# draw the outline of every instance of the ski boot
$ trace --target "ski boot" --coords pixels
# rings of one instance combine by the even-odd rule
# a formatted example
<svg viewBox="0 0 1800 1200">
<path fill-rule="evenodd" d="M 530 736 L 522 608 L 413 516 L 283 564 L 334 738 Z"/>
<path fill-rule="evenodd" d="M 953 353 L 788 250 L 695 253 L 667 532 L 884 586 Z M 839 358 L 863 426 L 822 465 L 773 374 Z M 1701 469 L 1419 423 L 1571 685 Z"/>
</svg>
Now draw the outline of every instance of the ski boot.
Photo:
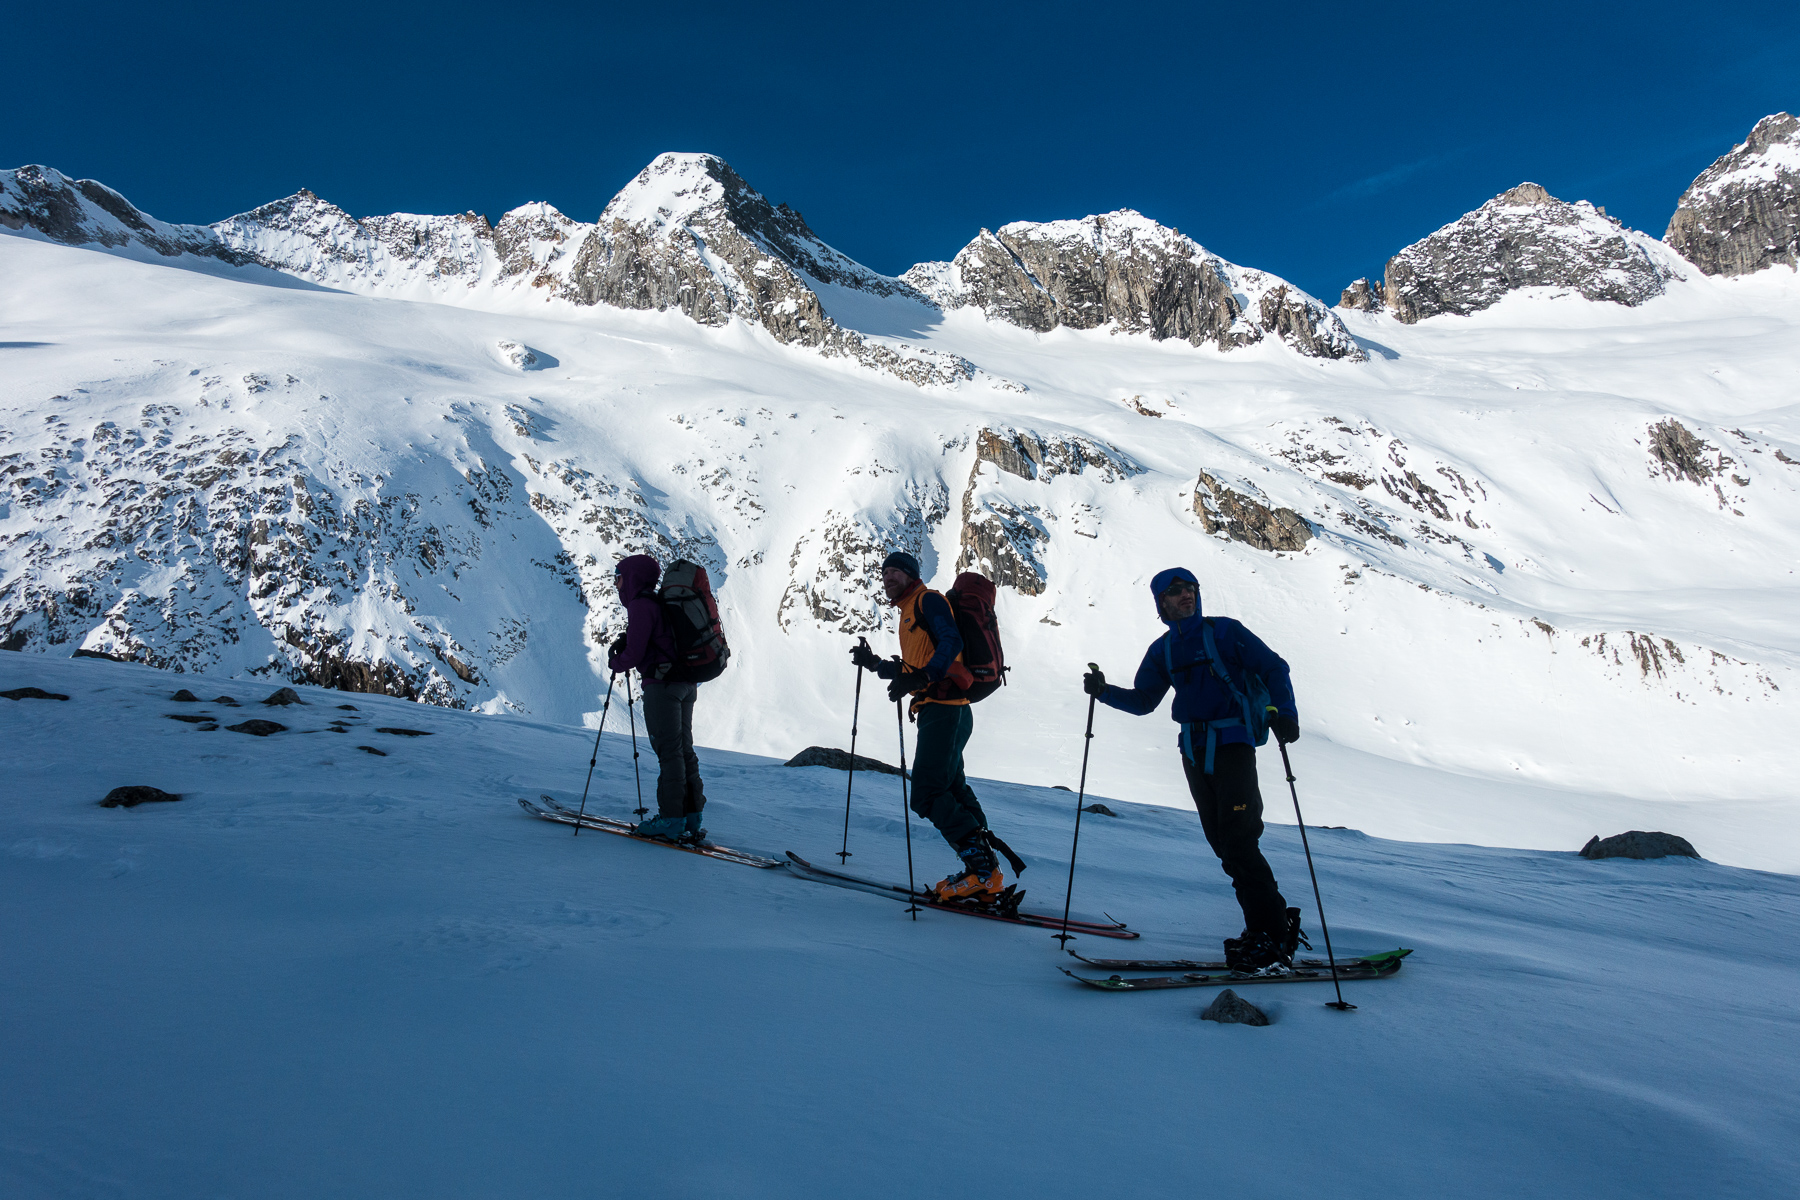
<svg viewBox="0 0 1800 1200">
<path fill-rule="evenodd" d="M 940 902 L 969 901 L 979 905 L 993 903 L 1005 889 L 1003 874 L 999 869 L 996 856 L 983 839 L 978 839 L 958 850 L 964 867 L 936 884 L 933 889 L 934 896 Z"/>
<path fill-rule="evenodd" d="M 1289 906 L 1286 910 L 1286 923 L 1285 932 L 1278 944 L 1286 963 L 1291 966 L 1293 958 L 1302 945 L 1309 950 L 1313 949 L 1301 927 L 1301 909 Z"/>
<path fill-rule="evenodd" d="M 1266 932 L 1248 933 L 1242 938 L 1225 941 L 1226 962 L 1234 974 L 1245 976 L 1274 976 L 1290 974 L 1292 970 L 1289 959 L 1283 956 L 1280 942 L 1276 936 Z"/>
<path fill-rule="evenodd" d="M 700 847 L 712 845 L 707 839 L 707 832 L 702 826 L 702 813 L 694 812 L 686 815 L 684 819 L 684 829 L 678 840 L 684 844 Z"/>
<path fill-rule="evenodd" d="M 685 819 L 681 816 L 663 816 L 659 815 L 645 818 L 632 830 L 637 836 L 670 841 L 679 841 L 685 832 Z"/>
</svg>

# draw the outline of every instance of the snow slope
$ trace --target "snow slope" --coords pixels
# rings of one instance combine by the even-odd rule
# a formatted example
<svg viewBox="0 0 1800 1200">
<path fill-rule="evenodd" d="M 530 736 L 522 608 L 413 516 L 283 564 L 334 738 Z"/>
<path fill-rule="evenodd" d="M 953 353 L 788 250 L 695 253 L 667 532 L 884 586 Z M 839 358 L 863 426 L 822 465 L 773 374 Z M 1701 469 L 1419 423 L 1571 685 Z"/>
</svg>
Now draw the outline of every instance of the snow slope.
<svg viewBox="0 0 1800 1200">
<path fill-rule="evenodd" d="M 1770 1197 L 1788 1194 L 1800 1160 L 1793 1135 L 1800 888 L 1792 878 L 1688 860 L 1587 862 L 1570 853 L 1409 844 L 1342 829 L 1311 834 L 1339 952 L 1416 947 L 1398 978 L 1345 987 L 1356 1013 L 1327 1011 L 1328 985 L 1241 988 L 1276 1019 L 1262 1030 L 1197 1021 L 1209 992 L 1104 995 L 1068 982 L 1046 934 L 930 912 L 914 923 L 891 901 L 531 820 L 514 795 L 579 796 L 592 732 L 523 716 L 487 716 L 303 687 L 304 707 L 261 708 L 271 684 L 0 651 L 0 690 L 31 685 L 71 699 L 0 701 L 0 928 L 9 985 L 0 990 L 0 1192 L 10 1196 L 927 1196 L 958 1188 L 1002 1198 L 1106 1193 L 1271 1195 L 1313 1189 L 1347 1197 Z M 1191 813 L 1108 800 L 1121 816 L 1084 819 L 1075 908 L 1108 911 L 1143 931 L 1141 942 L 1077 942 L 1085 953 L 1211 954 L 1236 911 Z M 746 848 L 834 859 L 843 811 L 843 774 L 704 750 L 714 837 Z M 1073 804 L 1068 793 L 976 781 L 994 823 L 1035 864 L 1024 879 L 1038 904 L 1060 902 Z M 906 872 L 897 780 L 858 776 L 851 834 L 852 866 L 891 879 Z M 591 805 L 621 815 L 632 803 L 628 739 L 605 736 Z M 1264 841 L 1291 900 L 1310 903 L 1295 829 L 1275 825 Z M 264 740 L 164 719 L 167 711 L 273 717 L 291 728 Z M 106 811 L 94 801 L 126 782 L 182 792 L 180 803 Z M 1315 742 L 1299 743 L 1294 762 L 1307 803 L 1325 789 Z M 949 852 L 915 826 L 919 874 L 941 873 Z M 168 703 L 175 687 L 243 700 L 242 709 Z M 1508 804 L 1518 784 L 1483 784 L 1486 803 Z M 427 731 L 420 739 L 373 733 L 386 724 Z"/>
</svg>

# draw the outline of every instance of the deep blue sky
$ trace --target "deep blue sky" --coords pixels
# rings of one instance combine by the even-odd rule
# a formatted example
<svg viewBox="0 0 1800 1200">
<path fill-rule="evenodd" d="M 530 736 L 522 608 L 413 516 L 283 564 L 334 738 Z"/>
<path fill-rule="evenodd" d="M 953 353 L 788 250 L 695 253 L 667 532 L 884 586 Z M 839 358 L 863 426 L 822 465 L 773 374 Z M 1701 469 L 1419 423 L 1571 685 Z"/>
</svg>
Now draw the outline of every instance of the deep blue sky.
<svg viewBox="0 0 1800 1200">
<path fill-rule="evenodd" d="M 0 167 L 40 162 L 108 183 L 163 220 L 209 222 L 307 187 L 354 213 L 503 211 L 539 199 L 587 221 L 658 151 L 703 149 L 724 157 L 772 200 L 792 203 L 826 241 L 882 272 L 953 254 L 981 227 L 1135 207 L 1234 261 L 1280 273 L 1326 299 L 1404 245 L 1526 178 L 1660 236 L 1682 188 L 1766 113 L 1800 108 L 1800 3 L 1430 4 L 750 4 L 363 3 L 130 5 L 13 5 L 0 30 L 6 101 L 0 112 Z"/>
</svg>

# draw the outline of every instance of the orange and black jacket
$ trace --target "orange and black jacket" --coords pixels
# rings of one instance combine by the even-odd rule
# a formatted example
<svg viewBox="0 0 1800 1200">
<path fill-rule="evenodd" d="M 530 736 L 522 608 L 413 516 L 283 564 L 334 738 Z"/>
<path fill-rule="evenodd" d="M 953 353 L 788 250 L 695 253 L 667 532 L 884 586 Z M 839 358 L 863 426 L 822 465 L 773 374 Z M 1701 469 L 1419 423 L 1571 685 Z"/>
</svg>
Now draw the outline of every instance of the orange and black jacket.
<svg viewBox="0 0 1800 1200">
<path fill-rule="evenodd" d="M 913 709 L 924 703 L 967 705 L 966 689 L 974 680 L 962 658 L 963 642 L 949 603 L 941 593 L 929 589 L 916 579 L 910 590 L 892 604 L 899 610 L 899 633 L 902 660 L 909 670 L 923 670 L 931 683 L 915 695 Z"/>
</svg>

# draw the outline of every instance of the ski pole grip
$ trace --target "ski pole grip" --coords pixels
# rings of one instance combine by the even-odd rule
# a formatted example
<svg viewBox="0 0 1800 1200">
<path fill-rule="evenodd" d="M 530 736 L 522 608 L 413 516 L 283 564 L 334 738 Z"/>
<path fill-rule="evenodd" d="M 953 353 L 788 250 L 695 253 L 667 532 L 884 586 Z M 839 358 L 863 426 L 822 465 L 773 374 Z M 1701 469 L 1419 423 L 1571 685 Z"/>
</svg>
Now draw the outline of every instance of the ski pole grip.
<svg viewBox="0 0 1800 1200">
<path fill-rule="evenodd" d="M 1097 664 L 1089 661 L 1088 666 L 1091 672 L 1099 673 L 1100 669 Z"/>
</svg>

